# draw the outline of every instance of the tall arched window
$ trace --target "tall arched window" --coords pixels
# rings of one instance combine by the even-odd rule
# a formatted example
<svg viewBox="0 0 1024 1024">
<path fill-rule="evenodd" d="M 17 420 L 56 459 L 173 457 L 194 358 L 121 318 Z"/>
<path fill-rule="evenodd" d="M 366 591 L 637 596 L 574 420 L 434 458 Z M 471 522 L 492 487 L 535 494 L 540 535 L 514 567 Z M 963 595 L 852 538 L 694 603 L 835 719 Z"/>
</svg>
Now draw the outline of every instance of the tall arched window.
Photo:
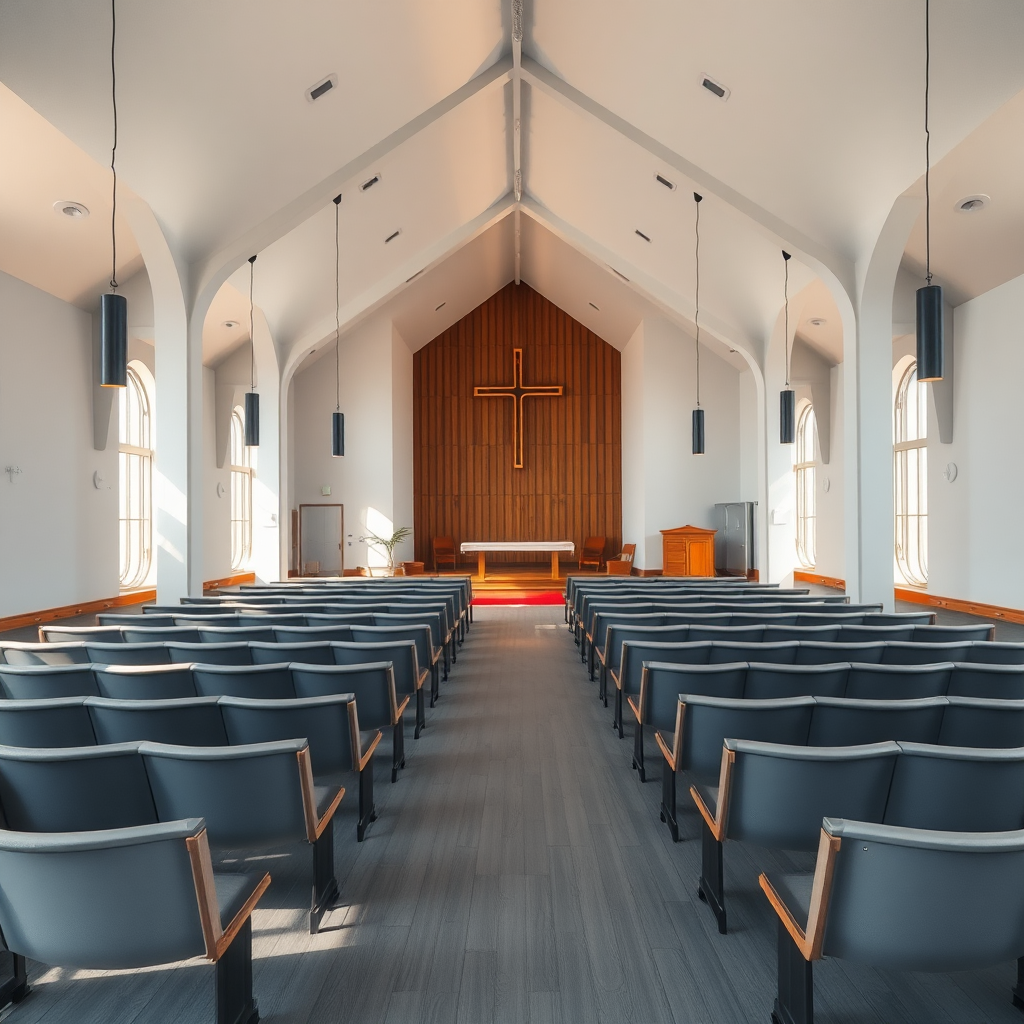
<svg viewBox="0 0 1024 1024">
<path fill-rule="evenodd" d="M 238 570 L 250 560 L 252 547 L 252 509 L 253 449 L 245 446 L 243 410 L 237 406 L 233 411 L 231 419 L 230 442 L 231 461 L 230 470 L 231 498 L 231 565 L 233 570 Z"/>
<path fill-rule="evenodd" d="M 916 360 L 908 359 L 898 364 L 894 376 L 893 461 L 894 481 L 895 555 L 897 577 L 912 585 L 925 586 L 928 578 L 927 543 L 927 406 L 924 386 L 918 383 Z"/>
<path fill-rule="evenodd" d="M 152 562 L 152 404 L 142 373 L 136 365 L 129 364 L 127 376 L 127 386 L 119 391 L 119 489 L 120 585 L 124 590 L 141 586 L 149 575 Z"/>
<path fill-rule="evenodd" d="M 816 482 L 815 449 L 816 420 L 812 405 L 808 403 L 801 409 L 796 426 L 795 461 L 794 467 L 796 496 L 796 550 L 799 563 L 806 568 L 814 568 L 816 559 Z"/>
</svg>

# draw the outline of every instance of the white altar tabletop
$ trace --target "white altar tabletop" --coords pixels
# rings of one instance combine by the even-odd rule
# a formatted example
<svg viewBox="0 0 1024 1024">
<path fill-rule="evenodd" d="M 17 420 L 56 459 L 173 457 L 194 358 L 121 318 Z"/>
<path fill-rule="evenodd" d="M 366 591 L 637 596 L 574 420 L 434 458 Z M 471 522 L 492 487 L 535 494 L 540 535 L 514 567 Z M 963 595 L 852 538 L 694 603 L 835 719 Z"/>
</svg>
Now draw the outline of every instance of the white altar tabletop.
<svg viewBox="0 0 1024 1024">
<path fill-rule="evenodd" d="M 464 554 L 483 552 L 559 552 L 573 553 L 575 549 L 573 541 L 543 541 L 529 542 L 521 541 L 499 542 L 473 542 L 467 541 L 460 544 L 460 551 Z"/>
</svg>

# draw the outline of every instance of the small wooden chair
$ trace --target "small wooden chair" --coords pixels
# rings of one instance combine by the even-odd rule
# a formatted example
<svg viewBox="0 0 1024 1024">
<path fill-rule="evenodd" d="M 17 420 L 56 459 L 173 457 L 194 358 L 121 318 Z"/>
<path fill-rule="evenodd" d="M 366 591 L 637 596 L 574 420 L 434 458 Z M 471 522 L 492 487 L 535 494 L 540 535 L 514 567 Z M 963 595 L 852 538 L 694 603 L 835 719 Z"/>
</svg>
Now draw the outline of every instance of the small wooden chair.
<svg viewBox="0 0 1024 1024">
<path fill-rule="evenodd" d="M 622 549 L 617 558 L 608 560 L 606 564 L 606 570 L 609 575 L 630 575 L 636 546 L 635 544 L 624 544 Z"/>
<path fill-rule="evenodd" d="M 604 553 L 606 538 L 602 536 L 586 537 L 580 556 L 579 567 L 581 571 L 585 565 L 593 565 L 596 571 L 600 571 Z"/>
<path fill-rule="evenodd" d="M 452 570 L 456 570 L 456 558 L 454 540 L 450 537 L 434 537 L 432 541 L 434 565 L 435 572 L 440 571 L 441 565 L 450 563 Z"/>
</svg>

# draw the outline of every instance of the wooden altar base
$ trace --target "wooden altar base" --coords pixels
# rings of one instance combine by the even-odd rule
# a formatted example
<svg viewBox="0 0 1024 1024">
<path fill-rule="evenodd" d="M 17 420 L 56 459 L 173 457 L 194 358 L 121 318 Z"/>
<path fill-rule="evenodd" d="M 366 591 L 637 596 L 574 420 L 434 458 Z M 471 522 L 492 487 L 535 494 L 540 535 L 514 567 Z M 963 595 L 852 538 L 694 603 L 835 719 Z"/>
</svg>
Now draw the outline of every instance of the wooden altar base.
<svg viewBox="0 0 1024 1024">
<path fill-rule="evenodd" d="M 560 561 L 560 576 L 556 579 L 552 578 L 550 562 L 531 564 L 504 565 L 488 560 L 486 577 L 482 582 L 476 574 L 476 564 L 461 566 L 458 575 L 471 574 L 474 595 L 497 594 L 504 596 L 515 596 L 519 593 L 526 594 L 541 591 L 564 590 L 567 573 L 578 574 L 577 563 Z M 453 575 L 449 572 L 442 572 L 440 576 Z"/>
</svg>

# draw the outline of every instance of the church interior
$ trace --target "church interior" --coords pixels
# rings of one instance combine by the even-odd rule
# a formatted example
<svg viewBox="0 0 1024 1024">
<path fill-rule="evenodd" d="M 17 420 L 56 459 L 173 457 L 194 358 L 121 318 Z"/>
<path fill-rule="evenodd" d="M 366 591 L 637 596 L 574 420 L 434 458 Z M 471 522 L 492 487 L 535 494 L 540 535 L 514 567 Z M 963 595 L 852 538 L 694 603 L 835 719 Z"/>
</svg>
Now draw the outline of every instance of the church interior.
<svg viewBox="0 0 1024 1024">
<path fill-rule="evenodd" d="M 1024 1000 L 1024 546 L 1010 529 L 1024 502 L 1024 408 L 1015 382 L 1024 372 L 1024 8 L 1015 0 L 724 0 L 447 0 L 156 3 L 152 0 L 3 0 L 0 14 L 0 1014 L 27 1023 L 126 1021 L 580 1024 L 966 1024 L 1020 1021 Z"/>
</svg>

